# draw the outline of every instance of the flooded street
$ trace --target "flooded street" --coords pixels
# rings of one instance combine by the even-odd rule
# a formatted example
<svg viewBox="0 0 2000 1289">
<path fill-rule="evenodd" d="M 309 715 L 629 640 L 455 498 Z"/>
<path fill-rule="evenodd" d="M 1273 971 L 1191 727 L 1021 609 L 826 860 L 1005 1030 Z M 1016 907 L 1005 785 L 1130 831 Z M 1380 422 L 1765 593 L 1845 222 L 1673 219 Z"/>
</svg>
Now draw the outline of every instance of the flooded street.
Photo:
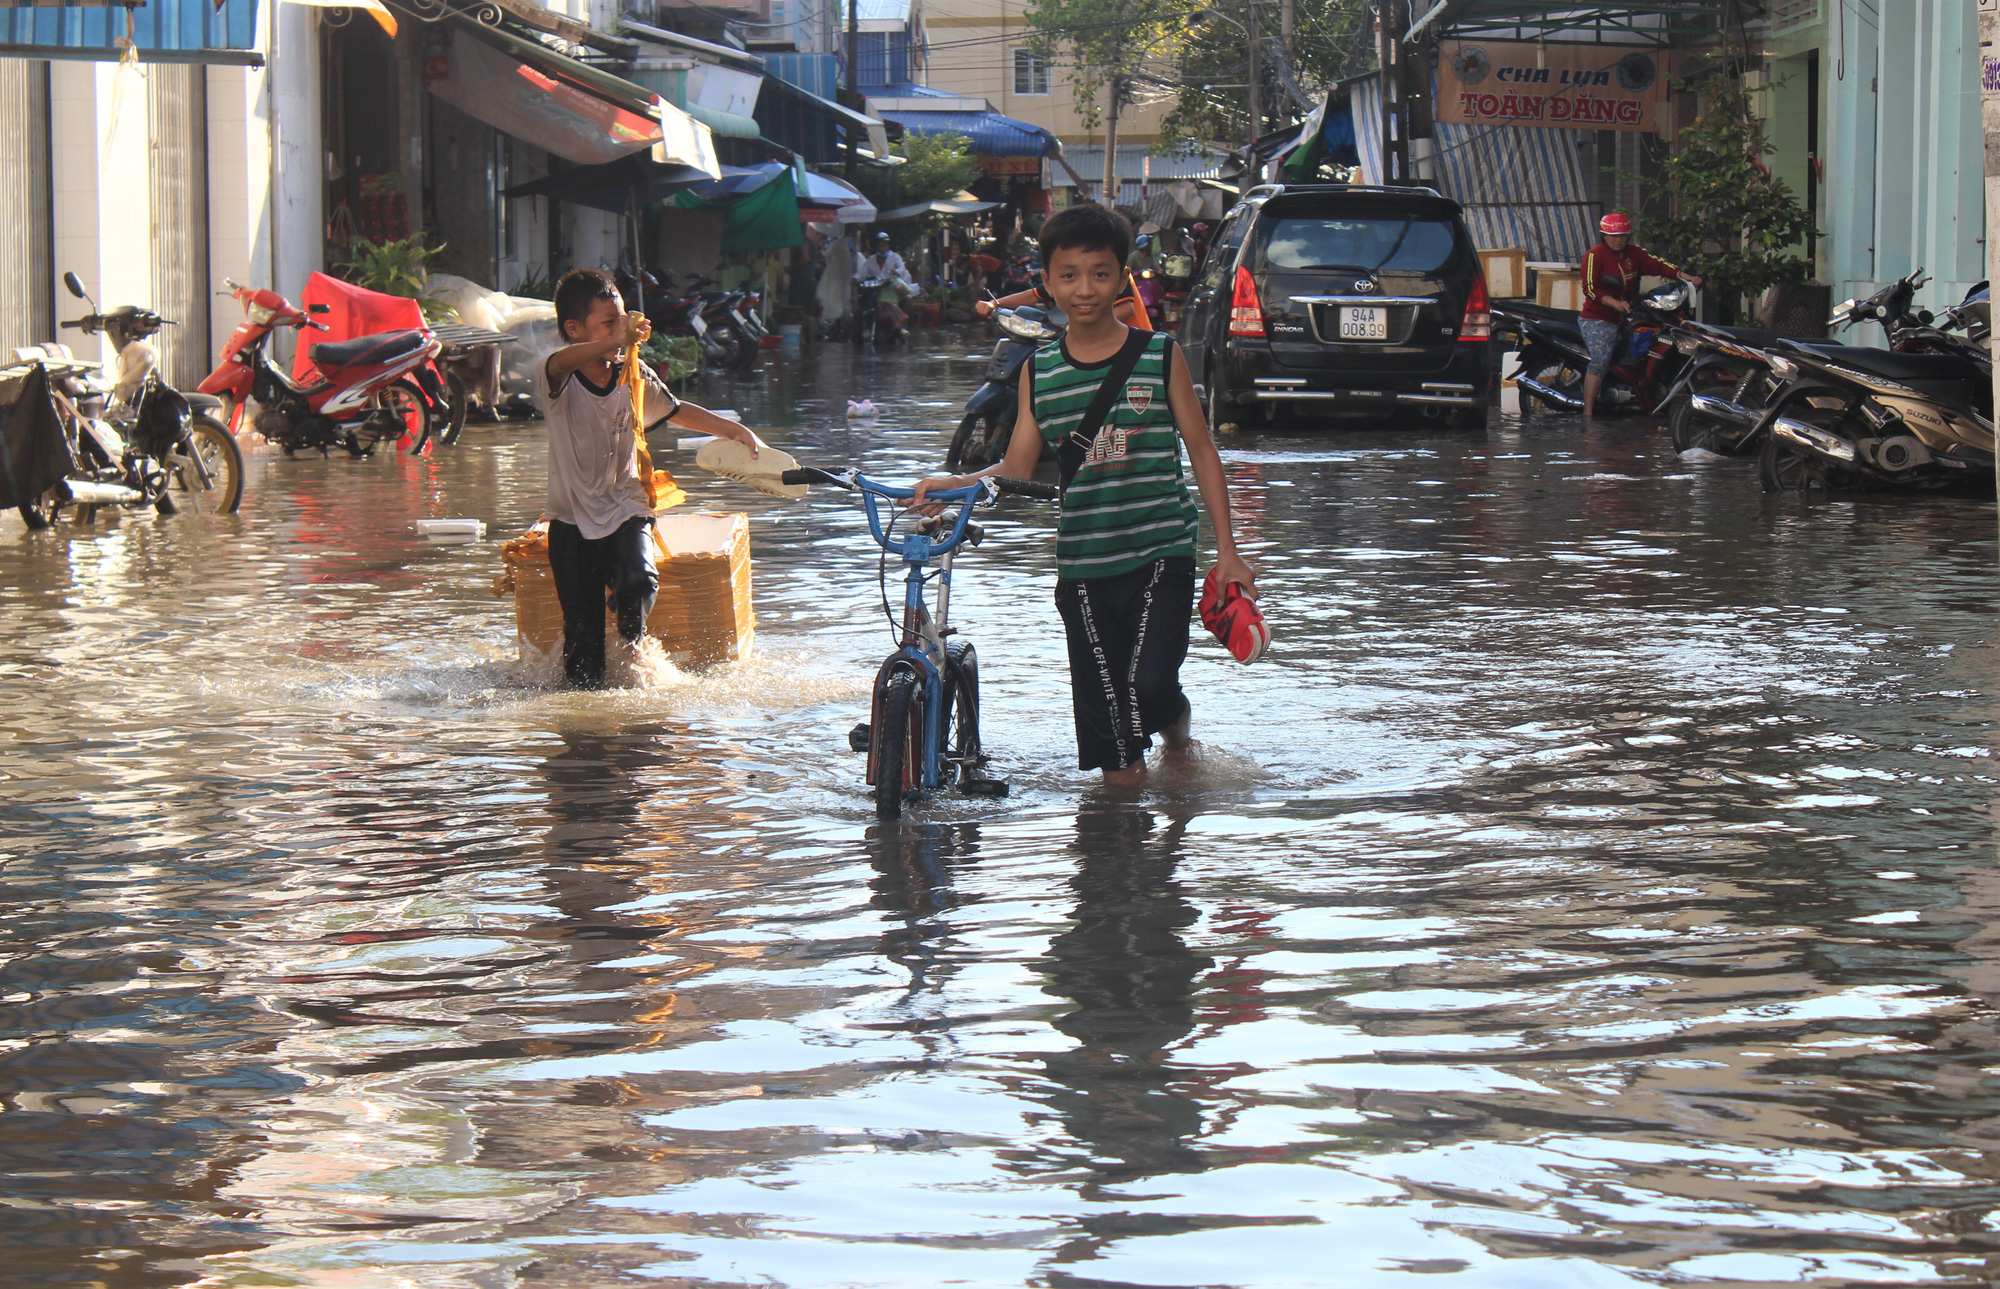
<svg viewBox="0 0 2000 1289">
<path fill-rule="evenodd" d="M 546 484 L 539 424 L 477 427 L 431 459 L 253 458 L 240 516 L 112 516 L 35 535 L 0 517 L 0 900 L 0 1284 L 489 1289 L 505 1286 L 1295 1286 L 1988 1285 L 2000 1268 L 2000 876 L 1993 867 L 1994 504 L 1942 498 L 1766 499 L 1750 461 L 1681 462 L 1651 425 L 1540 417 L 1474 436 L 1433 428 L 1245 430 L 1221 445 L 1277 639 L 1267 661 L 1241 668 L 1201 632 L 1185 669 L 1202 756 L 1133 802 L 1101 798 L 1075 766 L 1048 503 L 1004 500 L 956 574 L 952 618 L 981 651 L 984 735 L 1007 800 L 947 796 L 879 826 L 847 738 L 891 640 L 860 509 L 832 489 L 788 505 L 699 473 L 689 452 L 660 451 L 698 508 L 751 513 L 759 632 L 749 661 L 611 693 L 567 694 L 516 661 L 511 601 L 492 596 L 501 542 L 535 520 Z M 806 461 L 902 480 L 935 467 L 979 371 L 971 332 L 882 359 L 841 350 L 706 393 Z M 485 518 L 489 542 L 426 546 L 409 525 L 436 515 Z M 867 394 L 881 416 L 848 420 L 846 398 Z"/>
</svg>

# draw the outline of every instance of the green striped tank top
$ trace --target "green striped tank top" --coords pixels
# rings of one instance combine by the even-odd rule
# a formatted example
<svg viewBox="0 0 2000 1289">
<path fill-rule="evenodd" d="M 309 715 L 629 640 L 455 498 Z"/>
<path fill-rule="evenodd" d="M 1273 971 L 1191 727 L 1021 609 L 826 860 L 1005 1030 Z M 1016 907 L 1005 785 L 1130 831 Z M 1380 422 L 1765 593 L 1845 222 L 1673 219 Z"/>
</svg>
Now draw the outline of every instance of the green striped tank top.
<svg viewBox="0 0 2000 1289">
<path fill-rule="evenodd" d="M 1117 576 L 1167 556 L 1195 557 L 1197 510 L 1183 477 L 1179 437 L 1167 396 L 1169 335 L 1152 333 L 1124 391 L 1114 403 L 1063 498 L 1057 536 L 1058 577 L 1079 580 Z M 1113 359 L 1086 365 L 1072 361 L 1061 339 L 1039 349 L 1034 357 L 1033 412 L 1044 440 L 1056 446 L 1081 422 Z"/>
</svg>

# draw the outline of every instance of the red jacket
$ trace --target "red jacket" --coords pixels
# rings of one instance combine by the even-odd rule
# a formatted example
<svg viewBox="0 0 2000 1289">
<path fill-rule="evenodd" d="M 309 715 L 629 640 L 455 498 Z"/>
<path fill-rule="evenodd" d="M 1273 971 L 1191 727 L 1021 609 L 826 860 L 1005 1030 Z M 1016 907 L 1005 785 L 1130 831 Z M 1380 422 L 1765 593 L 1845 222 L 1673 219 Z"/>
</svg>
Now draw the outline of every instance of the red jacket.
<svg viewBox="0 0 2000 1289">
<path fill-rule="evenodd" d="M 1677 267 L 1653 256 L 1635 244 L 1629 244 L 1622 253 L 1615 252 L 1601 241 L 1586 253 L 1581 266 L 1583 302 L 1580 313 L 1583 318 L 1614 322 L 1623 321 L 1623 314 L 1601 303 L 1601 297 L 1607 295 L 1621 300 L 1628 306 L 1636 301 L 1642 276 L 1648 274 L 1679 280 L 1681 275 Z"/>
</svg>

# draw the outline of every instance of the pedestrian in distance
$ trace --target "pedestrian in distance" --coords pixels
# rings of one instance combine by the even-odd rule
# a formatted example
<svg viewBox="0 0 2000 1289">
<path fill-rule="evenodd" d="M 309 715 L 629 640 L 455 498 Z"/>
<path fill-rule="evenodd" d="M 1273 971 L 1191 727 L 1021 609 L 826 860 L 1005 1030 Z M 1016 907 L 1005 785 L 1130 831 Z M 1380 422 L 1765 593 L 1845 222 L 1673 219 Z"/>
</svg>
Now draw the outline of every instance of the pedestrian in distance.
<svg viewBox="0 0 2000 1289">
<path fill-rule="evenodd" d="M 975 473 L 918 482 L 911 507 L 922 507 L 928 490 L 964 487 L 986 476 L 1030 479 L 1046 443 L 1056 446 L 1064 490 L 1058 527 L 1056 604 L 1064 622 L 1080 768 L 1101 770 L 1108 787 L 1131 788 L 1143 783 L 1152 734 L 1160 734 L 1171 751 L 1190 745 L 1191 705 L 1180 684 L 1194 595 L 1199 516 L 1182 471 L 1182 444 L 1213 531 L 1217 559 L 1211 577 L 1223 595 L 1234 585 L 1247 600 L 1255 600 L 1254 572 L 1235 549 L 1225 477 L 1186 363 L 1170 334 L 1130 328 L 1116 317 L 1113 305 L 1129 287 L 1130 228 L 1119 214 L 1094 204 L 1071 207 L 1048 220 L 1040 242 L 1047 292 L 1070 320 L 1066 336 L 1041 347 L 1023 370 L 1017 425 L 1004 460 Z"/>
<path fill-rule="evenodd" d="M 1614 362 L 1624 318 L 1638 298 L 1641 279 L 1646 274 L 1680 280 L 1698 288 L 1702 279 L 1654 256 L 1632 243 L 1632 222 L 1626 214 L 1613 211 L 1599 219 L 1600 242 L 1585 253 L 1581 268 L 1583 302 L 1578 322 L 1590 355 L 1583 388 L 1583 412 L 1586 419 L 1592 418 L 1597 395 Z"/>
<path fill-rule="evenodd" d="M 578 269 L 564 275 L 553 294 L 559 332 L 567 344 L 549 355 L 542 371 L 547 394 L 549 563 L 564 622 L 563 665 L 568 682 L 580 688 L 602 687 L 606 670 L 606 597 L 612 595 L 620 637 L 636 650 L 657 592 L 652 510 L 637 460 L 632 396 L 618 381 L 626 347 L 642 344 L 651 334 L 651 322 L 642 314 L 626 312 L 613 278 L 598 269 Z M 679 399 L 649 371 L 644 400 L 647 430 L 669 422 L 689 431 L 743 441 L 755 452 L 759 445 L 749 428 Z"/>
</svg>

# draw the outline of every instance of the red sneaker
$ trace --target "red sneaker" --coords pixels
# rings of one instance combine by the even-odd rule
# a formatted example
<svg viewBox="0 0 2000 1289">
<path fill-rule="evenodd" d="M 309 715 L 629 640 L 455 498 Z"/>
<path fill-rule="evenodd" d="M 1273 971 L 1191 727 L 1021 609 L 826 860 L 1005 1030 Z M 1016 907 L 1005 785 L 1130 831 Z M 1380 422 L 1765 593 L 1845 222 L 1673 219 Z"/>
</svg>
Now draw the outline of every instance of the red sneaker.
<svg viewBox="0 0 2000 1289">
<path fill-rule="evenodd" d="M 1258 660 L 1269 646 L 1271 638 L 1269 626 L 1255 604 L 1245 596 L 1240 585 L 1232 581 L 1225 589 L 1219 586 L 1215 571 L 1211 570 L 1207 576 L 1199 604 L 1199 615 L 1204 627 L 1218 638 L 1238 661 L 1248 663 Z"/>
</svg>

